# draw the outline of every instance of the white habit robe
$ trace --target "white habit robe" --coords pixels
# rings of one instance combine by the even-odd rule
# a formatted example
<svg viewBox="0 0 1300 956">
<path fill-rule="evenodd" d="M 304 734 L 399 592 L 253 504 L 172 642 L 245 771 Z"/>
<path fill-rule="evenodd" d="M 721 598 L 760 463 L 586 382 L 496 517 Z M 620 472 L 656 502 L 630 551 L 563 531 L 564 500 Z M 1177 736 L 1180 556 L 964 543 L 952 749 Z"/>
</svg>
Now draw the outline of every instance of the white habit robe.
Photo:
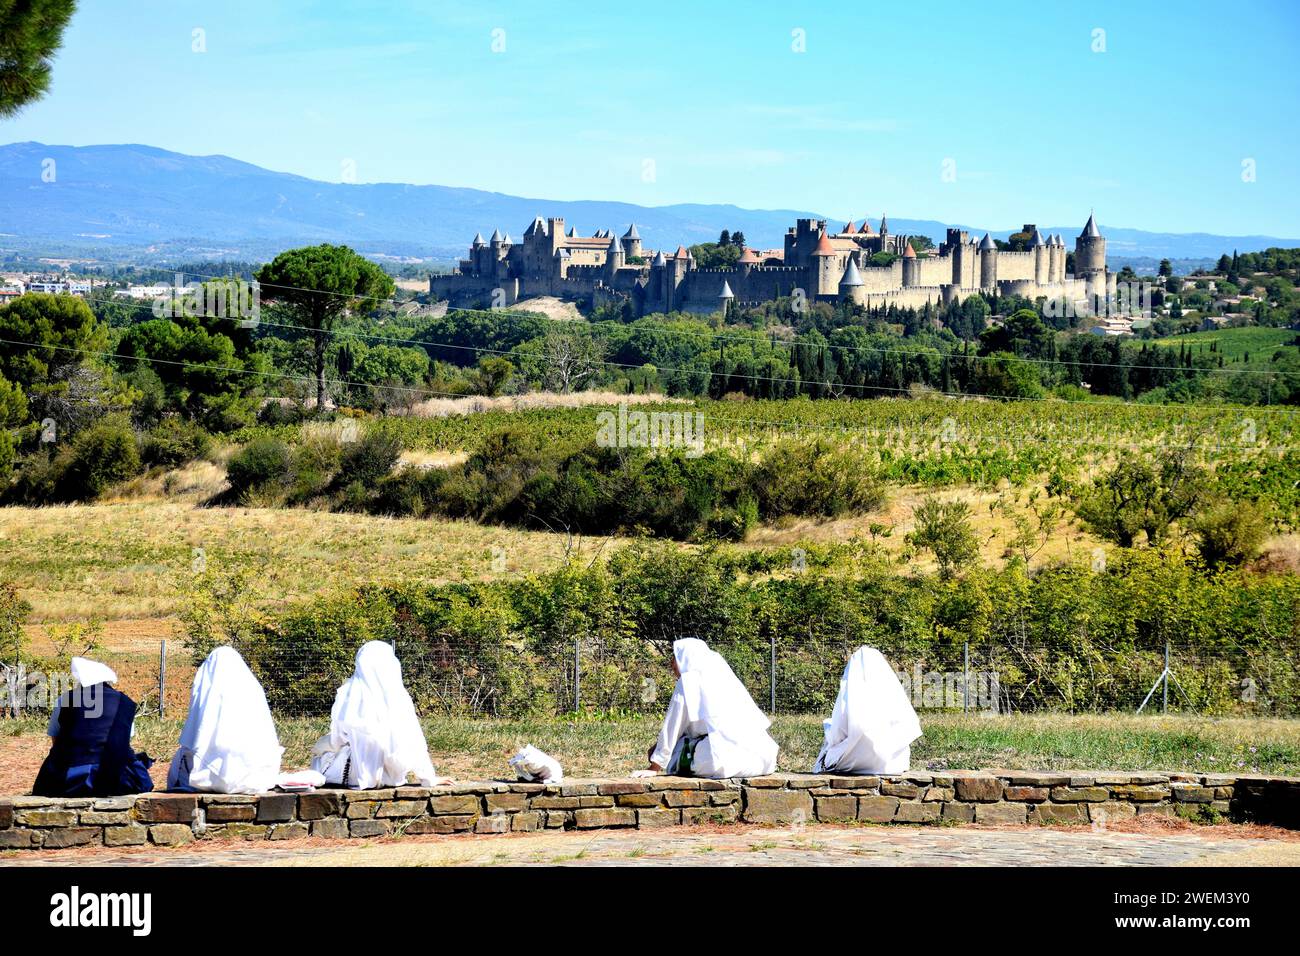
<svg viewBox="0 0 1300 956">
<path fill-rule="evenodd" d="M 211 652 L 194 676 L 188 715 L 168 775 L 168 788 L 218 793 L 251 794 L 271 790 L 277 783 L 283 753 L 262 686 L 234 647 L 220 646 Z"/>
<path fill-rule="evenodd" d="M 697 739 L 691 771 L 694 776 L 716 779 L 765 775 L 775 772 L 778 746 L 767 732 L 770 722 L 757 706 L 724 659 L 699 639 L 690 638 L 674 642 L 673 651 L 680 674 L 650 761 L 670 772 L 675 750 L 683 739 Z"/>
<path fill-rule="evenodd" d="M 824 721 L 824 744 L 813 768 L 813 773 L 872 774 L 899 774 L 908 771 L 910 763 L 910 744 L 923 733 L 918 718 L 899 680 L 887 661 L 878 650 L 863 645 L 852 655 L 844 671 L 831 717 Z"/>
<path fill-rule="evenodd" d="M 408 774 L 413 774 L 422 786 L 433 786 L 436 776 L 412 700 L 402 682 L 401 667 L 390 644 L 372 640 L 357 651 L 354 675 L 340 686 L 332 709 L 330 731 L 315 744 L 312 768 L 324 775 L 328 783 L 344 785 L 354 789 L 401 786 L 408 782 Z"/>
</svg>

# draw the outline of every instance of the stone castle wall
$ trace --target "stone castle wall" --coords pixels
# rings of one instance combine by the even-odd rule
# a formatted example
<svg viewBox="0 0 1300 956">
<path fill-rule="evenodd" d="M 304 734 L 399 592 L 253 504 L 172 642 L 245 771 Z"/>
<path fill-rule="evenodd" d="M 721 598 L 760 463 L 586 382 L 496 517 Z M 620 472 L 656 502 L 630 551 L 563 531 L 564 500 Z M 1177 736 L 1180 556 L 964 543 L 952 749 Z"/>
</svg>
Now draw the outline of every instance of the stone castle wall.
<svg viewBox="0 0 1300 956">
<path fill-rule="evenodd" d="M 303 794 L 218 795 L 158 794 L 96 799 L 0 798 L 0 849 L 27 850 L 87 846 L 179 845 L 197 840 L 290 840 L 309 836 L 334 839 L 376 837 L 400 834 L 502 833 L 550 829 L 657 828 L 696 823 L 788 824 L 863 822 L 897 824 L 1098 824 L 1149 814 L 1203 819 L 1215 816 L 1300 829 L 1300 778 L 1170 773 L 989 771 L 914 772 L 895 777 L 786 774 L 718 781 L 676 777 L 570 780 L 555 785 L 506 782 L 470 783 L 432 789 L 413 787 L 367 790 L 321 790 Z"/>
</svg>

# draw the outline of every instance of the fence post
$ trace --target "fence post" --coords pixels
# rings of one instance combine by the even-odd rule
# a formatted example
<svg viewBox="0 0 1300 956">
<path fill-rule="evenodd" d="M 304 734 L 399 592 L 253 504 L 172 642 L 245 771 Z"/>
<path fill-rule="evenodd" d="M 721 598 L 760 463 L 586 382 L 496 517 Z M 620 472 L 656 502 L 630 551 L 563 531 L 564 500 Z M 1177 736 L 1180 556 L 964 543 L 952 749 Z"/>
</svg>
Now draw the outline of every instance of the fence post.
<svg viewBox="0 0 1300 956">
<path fill-rule="evenodd" d="M 1168 697 L 1168 687 L 1170 659 L 1170 642 L 1166 640 L 1164 660 L 1164 678 L 1162 684 L 1162 713 L 1167 713 Z"/>
<path fill-rule="evenodd" d="M 581 699 L 580 694 L 580 639 L 575 638 L 574 645 L 574 709 L 575 713 L 580 712 L 580 703 Z"/>
<path fill-rule="evenodd" d="M 770 701 L 770 713 L 775 715 L 776 709 L 776 642 L 774 631 L 770 636 L 770 660 L 769 679 Z"/>
<path fill-rule="evenodd" d="M 158 713 L 160 718 L 164 716 L 165 710 L 164 700 L 165 696 L 166 666 L 166 640 L 164 639 L 160 644 L 159 683 Z"/>
<path fill-rule="evenodd" d="M 964 645 L 963 684 L 963 713 L 969 712 L 969 694 L 970 672 L 970 653 L 969 642 L 965 640 Z"/>
</svg>

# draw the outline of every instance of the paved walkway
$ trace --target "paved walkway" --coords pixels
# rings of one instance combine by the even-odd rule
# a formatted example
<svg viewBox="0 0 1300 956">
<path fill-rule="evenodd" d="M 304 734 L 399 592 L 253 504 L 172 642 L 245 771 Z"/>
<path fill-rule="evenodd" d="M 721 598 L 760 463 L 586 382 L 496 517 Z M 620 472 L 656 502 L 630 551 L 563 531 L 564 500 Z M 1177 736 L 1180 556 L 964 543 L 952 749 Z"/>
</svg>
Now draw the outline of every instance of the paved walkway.
<svg viewBox="0 0 1300 956">
<path fill-rule="evenodd" d="M 0 855 L 0 866 L 100 865 L 105 866 L 201 866 L 220 865 L 299 866 L 559 865 L 680 866 L 1032 866 L 1300 865 L 1300 840 L 1246 839 L 1206 831 L 1165 834 L 1126 833 L 1085 829 L 808 826 L 797 828 L 729 827 L 693 827 L 661 832 L 619 830 L 525 834 L 491 837 L 412 837 L 373 841 L 296 841 L 292 843 L 205 843 L 177 849 L 149 848 L 126 851 L 90 851 L 16 852 Z"/>
</svg>

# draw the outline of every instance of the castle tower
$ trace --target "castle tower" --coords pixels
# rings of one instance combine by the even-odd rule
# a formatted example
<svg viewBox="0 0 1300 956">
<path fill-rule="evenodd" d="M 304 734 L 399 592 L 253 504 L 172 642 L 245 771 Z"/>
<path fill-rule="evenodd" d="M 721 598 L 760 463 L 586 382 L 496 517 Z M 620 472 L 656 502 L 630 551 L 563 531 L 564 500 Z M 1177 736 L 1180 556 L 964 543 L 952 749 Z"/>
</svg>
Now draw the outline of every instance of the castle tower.
<svg viewBox="0 0 1300 956">
<path fill-rule="evenodd" d="M 677 290 L 691 268 L 692 258 L 684 246 L 679 245 L 671 260 L 668 261 L 666 270 L 666 309 L 671 310 L 677 306 Z"/>
<path fill-rule="evenodd" d="M 605 268 L 606 274 L 611 283 L 615 273 L 624 266 L 624 255 L 623 246 L 619 239 L 611 232 L 609 238 L 609 246 L 606 257 Z"/>
<path fill-rule="evenodd" d="M 1106 240 L 1099 232 L 1094 216 L 1091 214 L 1082 232 L 1076 240 L 1074 275 L 1082 279 L 1106 271 Z"/>
<path fill-rule="evenodd" d="M 919 262 L 912 244 L 908 241 L 902 254 L 902 287 L 915 287 L 920 285 L 920 271 Z"/>
<path fill-rule="evenodd" d="M 729 307 L 735 298 L 735 296 L 728 282 L 724 279 L 723 285 L 718 296 L 719 308 L 724 317 L 727 315 Z"/>
<path fill-rule="evenodd" d="M 817 244 L 812 253 L 814 274 L 817 296 L 834 295 L 838 294 L 838 281 L 840 274 L 837 269 L 837 262 L 838 258 L 828 236 L 823 232 L 820 237 Z"/>
<path fill-rule="evenodd" d="M 565 219 L 561 217 L 550 217 L 547 221 L 547 228 L 546 233 L 548 240 L 547 252 L 553 256 L 564 244 L 565 230 Z"/>
<path fill-rule="evenodd" d="M 865 288 L 863 280 L 855 261 L 851 257 L 839 283 L 839 296 L 841 301 L 849 302 L 862 307 L 865 303 Z"/>
<path fill-rule="evenodd" d="M 1033 256 L 1035 285 L 1041 286 L 1046 283 L 1048 272 L 1048 259 L 1049 251 L 1046 242 L 1036 227 L 1032 231 L 1029 248 Z"/>
<path fill-rule="evenodd" d="M 628 259 L 641 256 L 641 240 L 635 224 L 633 222 L 622 238 L 623 248 L 625 256 Z"/>
<path fill-rule="evenodd" d="M 982 291 L 992 293 L 996 291 L 997 281 L 998 248 L 987 232 L 978 246 L 979 264 L 979 286 Z"/>
<path fill-rule="evenodd" d="M 759 258 L 752 248 L 745 247 L 737 263 L 743 275 L 748 276 L 754 267 L 760 264 Z"/>
</svg>

